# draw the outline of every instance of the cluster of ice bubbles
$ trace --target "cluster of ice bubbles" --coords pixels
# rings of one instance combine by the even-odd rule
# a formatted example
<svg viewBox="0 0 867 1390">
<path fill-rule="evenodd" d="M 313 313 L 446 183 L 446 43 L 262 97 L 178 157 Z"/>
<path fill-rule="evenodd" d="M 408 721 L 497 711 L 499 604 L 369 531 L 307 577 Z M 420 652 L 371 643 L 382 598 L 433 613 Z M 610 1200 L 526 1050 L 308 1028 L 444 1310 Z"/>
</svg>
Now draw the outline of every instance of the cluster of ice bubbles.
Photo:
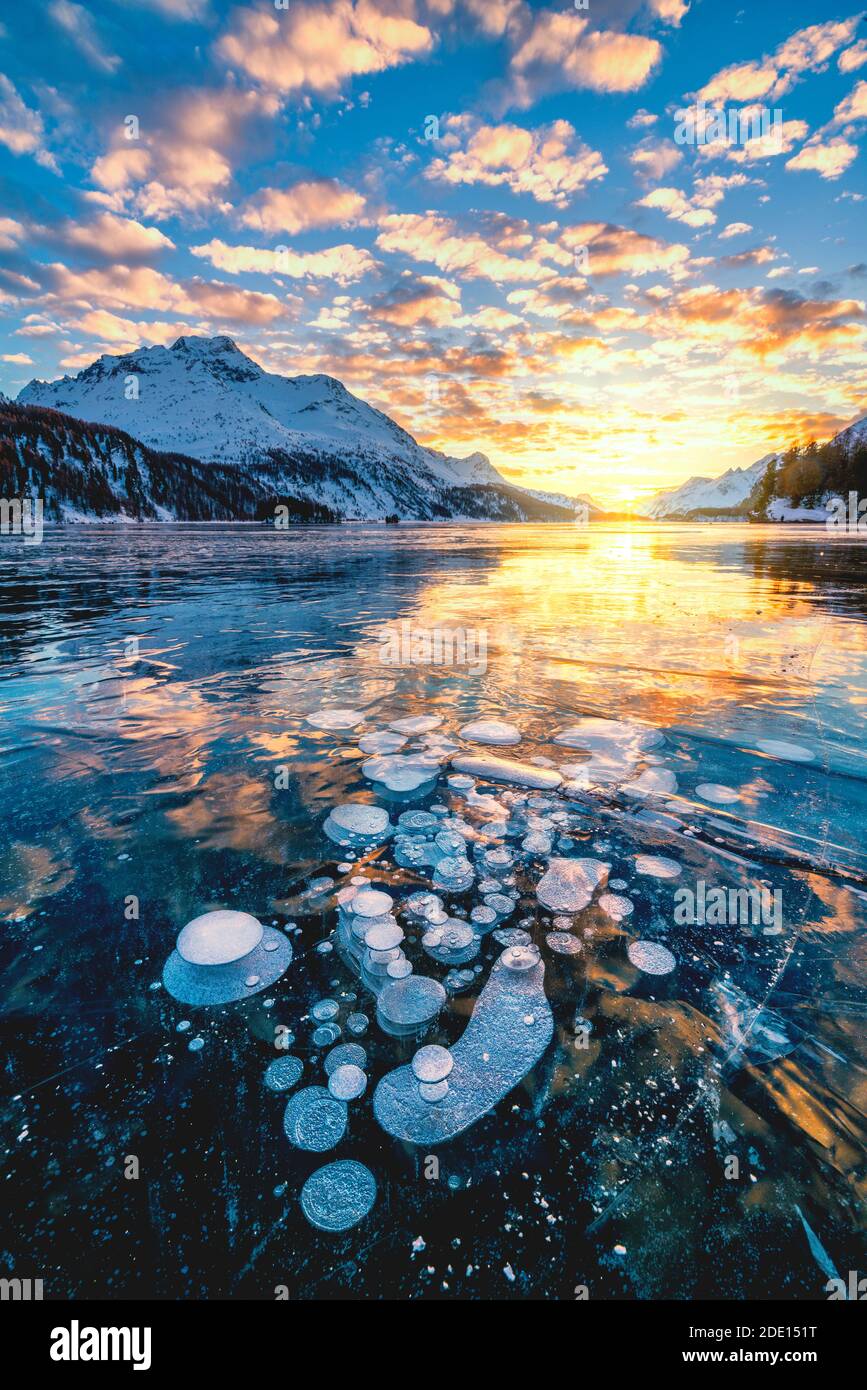
<svg viewBox="0 0 867 1390">
<path fill-rule="evenodd" d="M 493 753 L 467 751 L 439 731 L 440 716 L 413 716 L 357 734 L 366 717 L 362 710 L 329 705 L 306 718 L 311 728 L 358 738 L 366 779 L 394 800 L 432 791 L 445 765 L 450 764 L 447 786 L 467 810 L 460 814 L 439 803 L 398 813 L 360 799 L 332 806 L 323 830 L 352 859 L 389 843 L 396 867 L 427 877 L 431 887 L 411 892 L 400 901 L 360 876 L 339 891 L 335 944 L 376 1002 L 376 1022 L 384 1035 L 417 1043 L 411 1062 L 384 1075 L 374 1090 L 373 1111 L 383 1130 L 409 1143 L 431 1145 L 446 1141 L 474 1124 L 527 1075 L 551 1040 L 553 1023 L 544 987 L 545 965 L 529 931 L 535 919 L 508 925 L 520 899 L 516 875 L 540 863 L 535 886 L 539 906 L 554 917 L 544 941 L 555 956 L 577 955 L 583 948 L 575 923 L 592 901 L 614 923 L 625 923 L 635 910 L 626 879 L 610 879 L 607 859 L 575 856 L 567 798 L 590 786 L 619 787 L 631 796 L 666 798 L 677 782 L 657 751 L 664 739 L 657 731 L 625 721 L 583 718 L 554 736 L 553 744 L 581 750 L 584 762 L 555 764 L 545 756 L 523 761 Z M 239 1001 L 274 984 L 293 961 L 288 937 L 245 913 L 223 910 L 198 917 L 184 927 L 163 972 L 167 991 L 184 1004 L 217 1005 Z M 359 1042 L 340 1042 L 339 1002 L 322 998 L 310 1008 L 313 1046 L 324 1049 L 325 1085 L 310 1084 L 294 1092 L 286 1106 L 282 1127 L 290 1143 L 304 1152 L 326 1153 L 345 1140 L 351 1107 L 368 1092 L 367 1054 Z M 301 1188 L 300 1203 L 308 1222 L 322 1231 L 346 1231 L 368 1215 L 376 1199 L 376 1180 L 365 1164 L 340 1159 L 314 1171 Z M 469 987 L 478 979 L 480 948 L 489 932 L 502 950 L 474 1004 L 469 1024 L 452 1048 L 425 1041 L 452 993 Z M 625 948 L 630 965 L 650 976 L 670 974 L 678 962 L 659 940 L 632 939 Z M 513 746 L 523 741 L 519 728 L 502 720 L 484 717 L 461 726 L 458 737 L 466 743 Z M 292 1091 L 304 1075 L 302 1059 L 289 1054 L 270 1062 L 263 1083 L 274 1092 Z M 662 855 L 635 854 L 634 873 L 664 880 L 678 877 L 682 866 Z M 422 952 L 445 976 L 418 973 L 408 954 L 404 925 L 419 935 Z M 714 805 L 737 801 L 737 790 L 701 782 L 695 794 Z M 367 1031 L 367 1014 L 350 1012 L 344 1026 L 355 1038 Z M 473 893 L 471 905 L 450 904 Z"/>
</svg>

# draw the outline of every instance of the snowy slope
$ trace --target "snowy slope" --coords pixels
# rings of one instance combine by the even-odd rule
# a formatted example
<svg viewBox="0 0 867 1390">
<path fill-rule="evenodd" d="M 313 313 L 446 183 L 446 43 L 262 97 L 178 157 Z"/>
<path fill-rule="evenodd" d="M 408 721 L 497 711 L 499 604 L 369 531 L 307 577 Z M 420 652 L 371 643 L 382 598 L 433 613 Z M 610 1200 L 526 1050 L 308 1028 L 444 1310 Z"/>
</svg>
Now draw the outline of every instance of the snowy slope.
<svg viewBox="0 0 867 1390">
<path fill-rule="evenodd" d="M 346 517 L 379 518 L 393 511 L 402 517 L 434 518 L 461 515 L 522 520 L 519 496 L 526 496 L 528 515 L 536 513 L 532 497 L 508 486 L 483 454 L 457 459 L 423 448 L 388 416 L 351 394 L 338 380 L 324 375 L 286 377 L 264 371 L 227 337 L 181 337 L 170 348 L 150 347 L 119 357 L 103 356 L 77 375 L 51 383 L 33 381 L 20 392 L 17 402 L 51 407 L 84 420 L 118 426 L 153 449 L 180 453 L 204 462 L 241 467 L 255 479 L 264 472 L 273 488 L 324 504 Z"/>
<path fill-rule="evenodd" d="M 735 507 L 746 501 L 755 486 L 763 477 L 770 462 L 779 456 L 770 453 L 747 467 L 730 469 L 718 478 L 693 477 L 677 488 L 663 490 L 653 495 L 642 508 L 642 514 L 656 519 L 682 517 L 692 512 Z"/>
</svg>

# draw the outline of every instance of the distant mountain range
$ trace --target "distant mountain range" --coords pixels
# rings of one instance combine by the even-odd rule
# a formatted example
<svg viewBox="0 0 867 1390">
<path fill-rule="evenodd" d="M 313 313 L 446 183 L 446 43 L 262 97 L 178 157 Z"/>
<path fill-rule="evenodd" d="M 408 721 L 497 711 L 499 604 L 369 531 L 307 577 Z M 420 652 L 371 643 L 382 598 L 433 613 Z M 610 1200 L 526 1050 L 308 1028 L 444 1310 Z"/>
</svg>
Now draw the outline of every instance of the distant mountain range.
<svg viewBox="0 0 867 1390">
<path fill-rule="evenodd" d="M 508 483 L 480 452 L 458 459 L 421 446 L 393 420 L 350 393 L 337 379 L 324 375 L 286 377 L 264 371 L 227 337 L 181 337 L 169 348 L 154 346 L 119 357 L 102 356 L 76 376 L 53 382 L 32 381 L 19 394 L 16 406 L 44 413 L 5 419 L 25 431 L 36 456 L 64 462 L 67 489 L 49 492 L 48 516 L 83 518 L 129 515 L 133 518 L 207 516 L 238 506 L 237 519 L 272 514 L 278 500 L 303 516 L 310 507 L 333 519 L 461 519 L 511 521 L 572 519 L 578 502 L 553 501 Z M 46 418 L 45 408 L 87 424 L 84 431 Z M 133 456 L 141 477 L 128 482 L 125 473 Z M 173 498 L 171 479 L 176 475 L 184 497 Z M 88 491 L 78 494 L 70 468 Z M 64 452 L 73 443 L 77 453 Z"/>
<path fill-rule="evenodd" d="M 572 497 L 510 485 L 481 452 L 460 459 L 423 447 L 402 427 L 327 375 L 288 377 L 265 371 L 226 337 L 182 337 L 169 348 L 154 345 L 122 356 L 102 356 L 76 375 L 52 382 L 30 381 L 13 404 L 0 394 L 0 487 L 5 495 L 41 495 L 47 520 L 272 520 L 279 504 L 298 521 L 409 520 L 573 521 L 577 514 L 593 521 L 612 516 L 585 494 Z M 697 477 L 656 493 L 644 504 L 641 515 L 656 520 L 800 519 L 773 480 L 790 479 L 781 454 L 771 453 L 747 467 L 730 469 L 718 478 Z M 867 420 L 861 420 L 821 447 L 848 453 L 867 441 Z"/>
</svg>

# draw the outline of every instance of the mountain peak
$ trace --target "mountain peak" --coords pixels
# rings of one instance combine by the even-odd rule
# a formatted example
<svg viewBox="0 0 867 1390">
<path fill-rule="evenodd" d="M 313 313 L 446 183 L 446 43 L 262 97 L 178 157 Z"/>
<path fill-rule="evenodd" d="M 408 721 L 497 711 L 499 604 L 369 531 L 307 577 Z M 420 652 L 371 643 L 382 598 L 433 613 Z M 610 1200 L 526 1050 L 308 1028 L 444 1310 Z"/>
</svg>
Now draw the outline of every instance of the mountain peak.
<svg viewBox="0 0 867 1390">
<path fill-rule="evenodd" d="M 211 337 L 196 335 L 184 335 L 176 339 L 169 350 L 179 353 L 193 353 L 200 356 L 207 356 L 223 353 L 233 353 L 244 356 L 231 337 L 224 335 Z"/>
</svg>

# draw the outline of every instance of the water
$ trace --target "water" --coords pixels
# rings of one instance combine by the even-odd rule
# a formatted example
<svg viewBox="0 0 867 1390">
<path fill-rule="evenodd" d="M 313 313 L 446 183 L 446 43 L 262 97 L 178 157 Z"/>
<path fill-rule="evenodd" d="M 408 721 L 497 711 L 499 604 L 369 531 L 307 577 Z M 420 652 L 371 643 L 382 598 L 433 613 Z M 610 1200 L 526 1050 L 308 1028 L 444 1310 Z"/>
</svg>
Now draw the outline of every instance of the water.
<svg viewBox="0 0 867 1390">
<path fill-rule="evenodd" d="M 2 797 L 4 1259 L 19 1276 L 44 1278 L 47 1297 L 252 1297 L 462 1297 L 624 1297 L 824 1298 L 828 1258 L 841 1276 L 864 1267 L 863 1224 L 867 583 L 858 538 L 761 527 L 418 527 L 269 530 L 254 527 L 90 528 L 48 531 L 42 547 L 0 542 Z M 384 1135 L 371 1113 L 376 1082 L 411 1059 L 414 1045 L 381 1033 L 373 997 L 331 943 L 338 890 L 359 868 L 321 829 L 331 808 L 350 797 L 400 810 L 440 805 L 481 824 L 503 822 L 521 789 L 473 778 L 484 813 L 444 779 L 398 797 L 363 776 L 358 737 L 413 714 L 443 717 L 435 734 L 406 734 L 405 754 L 440 736 L 470 753 L 582 767 L 588 755 L 552 738 L 588 715 L 660 729 L 665 743 L 628 758 L 629 774 L 552 795 L 569 812 L 563 854 L 604 860 L 635 912 L 616 922 L 594 902 L 570 929 L 581 950 L 552 952 L 545 936 L 565 926 L 534 899 L 547 860 L 511 839 L 517 908 L 502 926 L 528 928 L 544 959 L 555 1038 L 531 1074 L 475 1127 L 429 1156 Z M 348 1136 L 327 1158 L 362 1162 L 375 1176 L 377 1199 L 361 1225 L 341 1233 L 316 1231 L 298 1205 L 302 1186 L 324 1159 L 290 1147 L 281 1128 L 286 1099 L 263 1085 L 278 1025 L 293 1033 L 305 1085 L 328 1085 L 310 1007 L 333 997 L 344 1042 L 350 1013 L 367 1013 L 368 1091 L 350 1106 Z M 175 1005 L 159 981 L 182 924 L 218 906 L 242 910 L 291 933 L 296 961 L 273 989 L 222 1010 Z M 780 921 L 675 924 L 673 893 L 699 884 L 780 891 Z M 502 945 L 487 933 L 478 962 L 424 1042 L 450 1046 L 460 1037 Z M 396 870 L 385 848 L 360 871 L 398 899 L 431 886 L 431 868 Z M 393 665 L 402 641 L 433 652 L 442 629 L 465 633 L 462 665 Z M 507 721 L 522 730 L 519 746 L 464 745 L 457 730 L 478 719 Z M 678 968 L 658 977 L 636 970 L 627 948 L 638 939 L 666 945 Z M 364 711 L 358 729 L 326 730 L 305 722 L 322 705 Z M 636 854 L 676 860 L 682 874 L 670 881 L 636 871 Z M 416 973 L 446 977 L 406 924 Z M 467 915 L 481 900 L 476 888 L 445 901 Z M 697 787 L 727 789 L 724 800 L 703 799 Z M 658 795 L 629 794 L 638 777 Z"/>
</svg>

